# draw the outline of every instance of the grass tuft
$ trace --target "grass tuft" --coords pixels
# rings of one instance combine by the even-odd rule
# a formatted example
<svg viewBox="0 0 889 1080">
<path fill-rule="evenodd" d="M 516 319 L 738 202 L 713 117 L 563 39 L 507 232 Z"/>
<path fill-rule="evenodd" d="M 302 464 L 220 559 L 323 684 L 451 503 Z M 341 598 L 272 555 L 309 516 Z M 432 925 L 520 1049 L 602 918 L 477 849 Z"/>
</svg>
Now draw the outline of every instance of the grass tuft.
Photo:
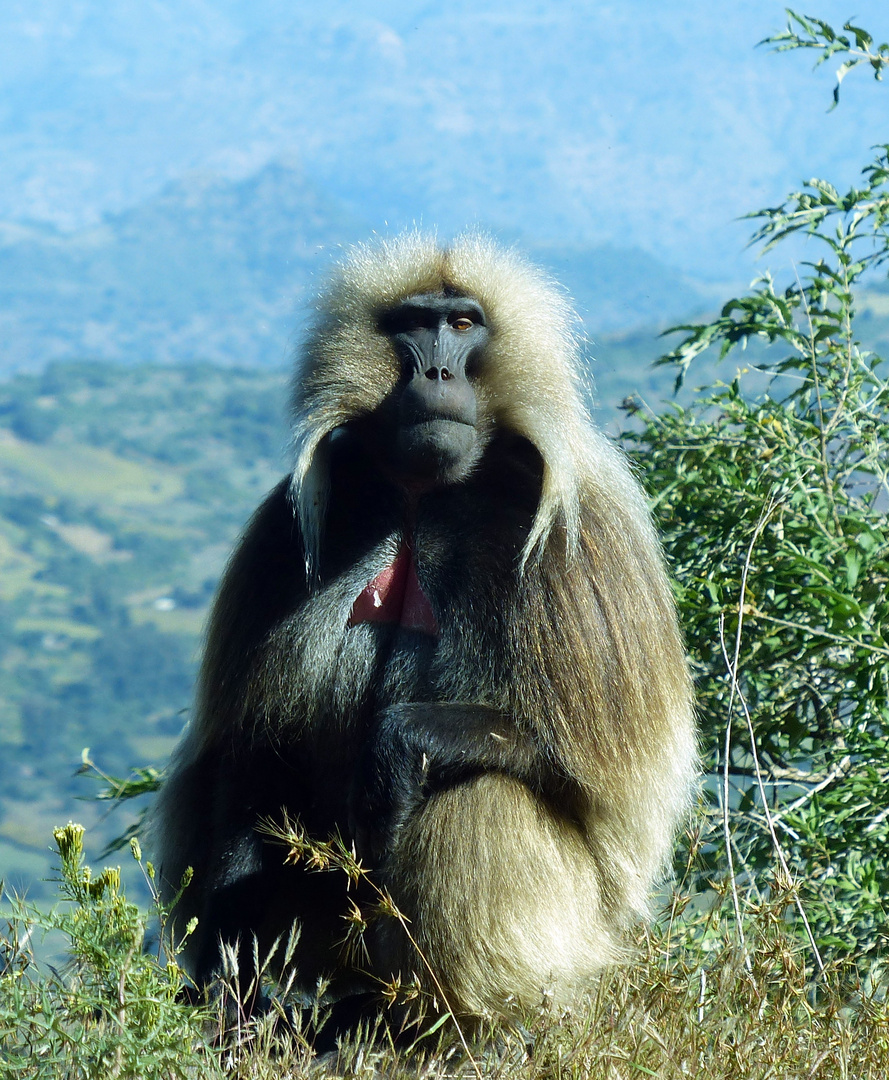
<svg viewBox="0 0 889 1080">
<path fill-rule="evenodd" d="M 819 969 L 791 917 L 797 897 L 786 881 L 760 882 L 758 896 L 741 894 L 742 946 L 728 887 L 690 896 L 676 893 L 660 919 L 636 937 L 630 962 L 600 978 L 584 1008 L 571 1014 L 530 1016 L 525 1032 L 462 1032 L 447 1009 L 425 1019 L 413 1044 L 396 1046 L 385 1020 L 387 998 L 401 1009 L 415 988 L 394 986 L 381 990 L 381 1021 L 372 1032 L 365 1024 L 319 1057 L 311 1047 L 326 1015 L 319 998 L 309 1009 L 294 1004 L 289 986 L 277 987 L 269 1008 L 257 1015 L 245 1007 L 263 987 L 240 987 L 236 963 L 229 964 L 220 991 L 208 1002 L 182 992 L 183 974 L 173 953 L 146 948 L 146 929 L 153 917 L 129 903 L 121 892 L 119 869 L 107 868 L 95 876 L 83 862 L 83 828 L 70 824 L 54 832 L 60 861 L 60 904 L 47 913 L 11 899 L 0 938 L 0 1075 L 11 1080 L 74 1080 L 111 1077 L 156 1080 L 228 1077 L 256 1080 L 344 1077 L 465 1077 L 527 1080 L 628 1080 L 706 1077 L 710 1080 L 837 1080 L 884 1080 L 889 1074 L 889 1012 L 879 962 L 861 970 L 847 957 Z M 338 841 L 315 845 L 292 826 L 287 835 L 290 857 L 307 858 L 323 869 L 362 875 L 362 868 Z M 32 945 L 48 932 L 63 936 L 69 959 L 59 968 L 36 961 Z M 134 842 L 131 847 L 150 883 L 154 873 Z M 295 945 L 296 935 L 277 944 L 285 960 Z M 390 917 L 404 919 L 389 898 Z M 434 975 L 425 957 L 417 961 Z"/>
</svg>

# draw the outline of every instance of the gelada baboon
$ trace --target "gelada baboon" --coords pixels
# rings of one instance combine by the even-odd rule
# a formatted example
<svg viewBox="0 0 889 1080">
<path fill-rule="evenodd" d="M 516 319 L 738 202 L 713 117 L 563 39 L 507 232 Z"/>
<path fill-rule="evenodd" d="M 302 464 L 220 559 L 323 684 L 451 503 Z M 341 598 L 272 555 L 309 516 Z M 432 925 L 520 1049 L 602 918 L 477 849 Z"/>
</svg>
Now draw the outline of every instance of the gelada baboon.
<svg viewBox="0 0 889 1080">
<path fill-rule="evenodd" d="M 389 977 L 424 971 L 401 925 L 380 919 L 368 930 L 364 957 L 343 956 L 346 876 L 283 865 L 281 848 L 264 839 L 256 823 L 285 811 L 317 839 L 339 833 L 390 892 L 456 1012 L 478 1016 L 513 1016 L 548 999 L 560 1007 L 576 1002 L 596 972 L 619 953 L 622 929 L 643 913 L 688 800 L 695 759 L 689 679 L 667 578 L 642 493 L 622 457 L 588 420 L 578 386 L 578 356 L 571 311 L 558 289 L 514 254 L 472 234 L 446 247 L 413 233 L 350 251 L 320 298 L 315 327 L 300 357 L 293 397 L 295 467 L 257 510 L 226 572 L 212 613 L 195 714 L 160 794 L 156 817 L 158 863 L 168 897 L 189 865 L 195 874 L 178 905 L 178 927 L 197 915 L 185 962 L 196 981 L 208 981 L 219 964 L 220 942 L 240 942 L 242 966 L 297 923 L 301 933 L 293 957 L 298 983 L 309 990 L 324 976 L 337 996 L 364 993 Z"/>
</svg>

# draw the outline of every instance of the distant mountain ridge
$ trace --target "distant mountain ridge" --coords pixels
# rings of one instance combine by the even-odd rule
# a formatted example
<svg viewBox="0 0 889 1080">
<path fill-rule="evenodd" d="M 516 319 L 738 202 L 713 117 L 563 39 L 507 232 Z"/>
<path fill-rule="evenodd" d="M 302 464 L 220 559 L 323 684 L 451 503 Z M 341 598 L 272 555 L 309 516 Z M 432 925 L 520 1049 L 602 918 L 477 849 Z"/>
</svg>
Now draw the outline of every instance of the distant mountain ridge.
<svg viewBox="0 0 889 1080">
<path fill-rule="evenodd" d="M 274 162 L 245 180 L 233 181 L 211 176 L 193 176 L 169 185 L 162 193 L 130 211 L 107 217 L 101 225 L 66 235 L 46 226 L 0 225 L 0 373 L 39 369 L 52 360 L 86 359 L 169 362 L 199 360 L 231 365 L 279 366 L 286 362 L 320 275 L 341 246 L 370 236 L 370 229 L 290 165 Z M 538 245 L 527 250 L 530 256 L 550 269 L 575 298 L 592 336 L 680 317 L 703 302 L 703 292 L 683 276 L 642 252 Z"/>
<path fill-rule="evenodd" d="M 454 0 L 446 5 L 414 0 L 329 0 L 321 6 L 284 0 L 154 0 L 149 4 L 107 4 L 99 0 L 39 0 L 0 5 L 0 221 L 49 221 L 70 232 L 101 224 L 104 215 L 139 207 L 174 181 L 200 171 L 242 180 L 282 157 L 300 162 L 313 183 L 371 228 L 435 223 L 450 233 L 468 223 L 522 230 L 524 236 L 555 244 L 632 246 L 696 276 L 744 281 L 751 261 L 741 253 L 748 232 L 736 216 L 776 200 L 810 174 L 824 176 L 840 186 L 854 181 L 868 146 L 885 139 L 886 92 L 872 86 L 862 70 L 844 82 L 842 107 L 826 116 L 834 74 L 832 62 L 812 73 L 813 54 L 777 58 L 755 44 L 787 23 L 784 0 L 718 6 L 703 0 L 626 0 L 622 4 L 546 3 L 537 0 Z M 887 37 L 885 0 L 819 0 L 815 14 L 839 27 L 852 11 L 880 42 Z"/>
<path fill-rule="evenodd" d="M 8 228 L 0 232 L 0 370 L 38 369 L 50 360 L 80 358 L 172 362 L 196 358 L 229 364 L 283 364 L 298 304 L 323 247 L 335 237 L 348 240 L 360 234 L 360 228 L 292 169 L 272 164 L 250 179 L 235 184 L 212 177 L 194 177 L 170 185 L 158 196 L 126 213 L 107 217 L 101 226 L 66 235 L 44 228 Z"/>
<path fill-rule="evenodd" d="M 417 224 L 448 236 L 470 225 L 487 228 L 549 267 L 575 298 L 591 340 L 676 321 L 743 287 L 755 273 L 740 213 L 777 201 L 809 175 L 823 175 L 841 187 L 854 181 L 869 146 L 885 137 L 885 97 L 858 72 L 844 82 L 842 108 L 826 115 L 834 73 L 829 63 L 810 73 L 811 56 L 770 57 L 754 44 L 787 22 L 782 0 L 718 7 L 701 0 L 627 0 L 622 5 L 547 4 L 537 0 L 456 0 L 445 6 L 414 0 L 331 0 L 320 7 L 283 1 L 209 0 L 109 6 L 97 0 L 41 0 L 33 5 L 0 4 L 0 374 L 69 359 L 275 365 L 284 364 L 302 325 L 314 282 L 341 243 Z M 882 40 L 886 3 L 864 0 L 856 15 Z M 818 14 L 840 27 L 848 13 L 838 0 L 820 0 Z"/>
</svg>

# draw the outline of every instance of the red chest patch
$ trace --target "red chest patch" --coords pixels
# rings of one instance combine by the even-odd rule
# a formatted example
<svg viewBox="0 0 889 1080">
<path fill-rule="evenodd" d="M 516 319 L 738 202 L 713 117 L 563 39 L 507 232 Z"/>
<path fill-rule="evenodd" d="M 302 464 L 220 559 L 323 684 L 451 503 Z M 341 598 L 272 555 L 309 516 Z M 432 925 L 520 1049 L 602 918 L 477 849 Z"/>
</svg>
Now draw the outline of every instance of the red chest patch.
<svg viewBox="0 0 889 1080">
<path fill-rule="evenodd" d="M 420 585 L 411 548 L 403 542 L 396 558 L 364 588 L 354 602 L 348 622 L 350 627 L 369 622 L 396 623 L 406 628 L 435 636 L 439 634 L 438 625 L 430 604 Z"/>
</svg>

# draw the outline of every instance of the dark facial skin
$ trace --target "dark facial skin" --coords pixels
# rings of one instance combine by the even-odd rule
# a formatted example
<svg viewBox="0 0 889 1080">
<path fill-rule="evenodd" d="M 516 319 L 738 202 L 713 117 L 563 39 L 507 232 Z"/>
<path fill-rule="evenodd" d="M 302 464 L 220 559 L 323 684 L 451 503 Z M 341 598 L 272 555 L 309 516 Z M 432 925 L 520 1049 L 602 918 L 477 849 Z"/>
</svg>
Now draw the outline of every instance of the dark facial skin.
<svg viewBox="0 0 889 1080">
<path fill-rule="evenodd" d="M 473 368 L 488 342 L 489 333 L 482 306 L 473 298 L 426 294 L 407 298 L 396 307 L 383 313 L 379 321 L 379 330 L 389 336 L 402 364 L 402 379 L 384 411 L 386 431 L 379 432 L 377 449 L 390 473 L 407 488 L 432 487 L 457 482 L 467 476 L 484 448 L 478 425 L 478 402 L 472 382 Z"/>
</svg>

